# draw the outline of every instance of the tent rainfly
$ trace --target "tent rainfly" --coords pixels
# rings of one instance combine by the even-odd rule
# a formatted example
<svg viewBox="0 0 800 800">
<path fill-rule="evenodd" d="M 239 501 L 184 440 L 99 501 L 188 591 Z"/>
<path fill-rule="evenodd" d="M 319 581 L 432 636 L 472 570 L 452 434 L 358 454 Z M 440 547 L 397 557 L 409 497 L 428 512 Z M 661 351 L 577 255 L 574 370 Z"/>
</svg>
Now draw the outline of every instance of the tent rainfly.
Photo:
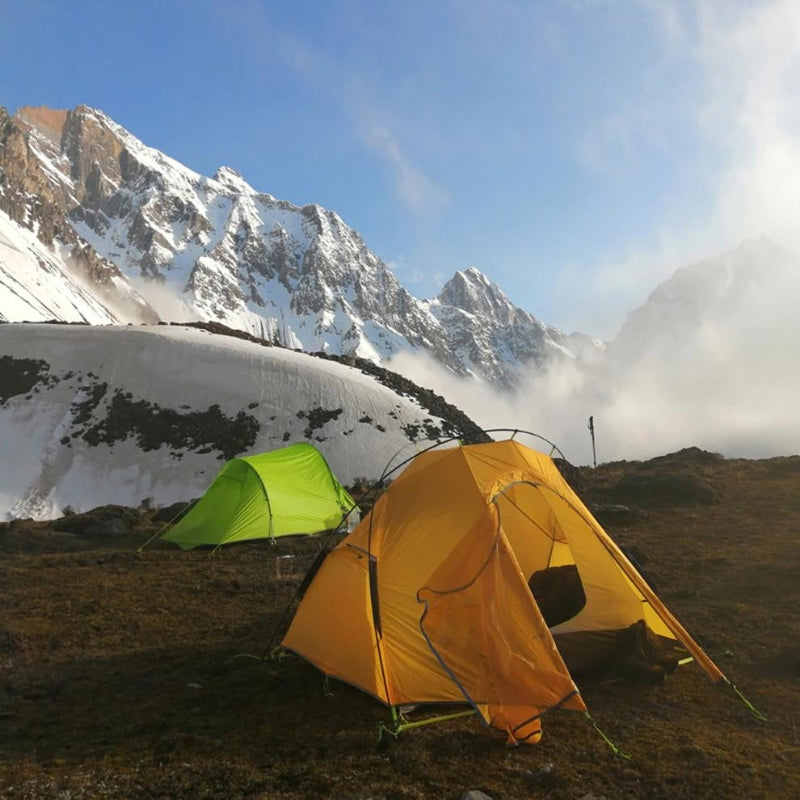
<svg viewBox="0 0 800 800">
<path fill-rule="evenodd" d="M 204 545 L 220 545 L 240 541 L 297 534 L 311 534 L 336 528 L 355 506 L 353 499 L 336 478 L 321 453 L 309 443 L 297 443 L 282 449 L 256 455 L 232 459 L 226 463 L 206 492 L 162 538 L 178 545 L 185 550 Z"/>
<path fill-rule="evenodd" d="M 505 732 L 510 743 L 539 741 L 542 714 L 554 708 L 587 711 L 573 676 L 591 663 L 629 660 L 635 655 L 645 656 L 641 667 L 663 678 L 687 652 L 714 681 L 725 677 L 655 593 L 562 477 L 551 458 L 512 440 L 429 450 L 417 455 L 377 501 L 369 515 L 327 555 L 300 602 L 281 644 L 329 675 L 358 687 L 390 706 L 401 731 L 400 707 L 408 705 L 466 703 L 488 724 Z"/>
</svg>

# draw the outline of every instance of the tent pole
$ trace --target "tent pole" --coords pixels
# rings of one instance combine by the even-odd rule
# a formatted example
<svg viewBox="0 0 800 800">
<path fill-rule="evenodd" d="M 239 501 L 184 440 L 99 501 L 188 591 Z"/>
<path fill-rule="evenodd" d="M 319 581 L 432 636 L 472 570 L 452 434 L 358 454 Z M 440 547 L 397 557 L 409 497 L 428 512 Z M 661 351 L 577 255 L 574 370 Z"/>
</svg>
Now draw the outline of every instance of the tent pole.
<svg viewBox="0 0 800 800">
<path fill-rule="evenodd" d="M 474 709 L 471 709 L 459 712 L 454 712 L 450 714 L 430 718 L 422 720 L 407 722 L 401 722 L 397 727 L 398 734 L 403 731 L 424 726 L 430 724 L 452 720 L 469 716 L 474 716 L 476 713 Z"/>
<path fill-rule="evenodd" d="M 397 706 L 391 705 L 392 721 L 390 727 L 383 722 L 379 722 L 378 727 L 378 739 L 381 739 L 383 733 L 387 733 L 397 738 L 402 731 L 413 729 L 440 722 L 448 721 L 475 715 L 477 712 L 473 709 L 436 716 L 414 721 L 406 721 L 401 712 L 399 712 Z"/>
</svg>

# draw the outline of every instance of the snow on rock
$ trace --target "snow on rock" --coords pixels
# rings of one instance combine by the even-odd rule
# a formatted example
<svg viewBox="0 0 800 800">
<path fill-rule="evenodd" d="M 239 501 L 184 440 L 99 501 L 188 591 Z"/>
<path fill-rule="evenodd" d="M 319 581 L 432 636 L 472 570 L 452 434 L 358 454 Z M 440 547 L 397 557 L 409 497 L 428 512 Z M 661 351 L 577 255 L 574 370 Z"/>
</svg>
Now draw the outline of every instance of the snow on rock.
<svg viewBox="0 0 800 800">
<path fill-rule="evenodd" d="M 118 321 L 110 311 L 96 299 L 91 288 L 68 270 L 60 253 L 48 249 L 32 232 L 14 224 L 4 212 L 0 210 L 0 280 L 0 320 L 44 321 L 49 319 L 96 324 L 105 324 Z"/>
<path fill-rule="evenodd" d="M 298 352 L 184 326 L 101 326 L 37 324 L 0 324 L 0 497 L 0 518 L 54 518 L 68 506 L 78 512 L 107 503 L 138 507 L 143 501 L 160 506 L 202 495 L 227 458 L 275 449 L 305 439 L 319 448 L 340 480 L 348 484 L 359 478 L 377 479 L 399 454 L 409 455 L 430 437 L 462 436 L 465 432 L 450 420 L 431 412 L 407 392 L 398 392 L 359 369 Z"/>
<path fill-rule="evenodd" d="M 235 170 L 222 166 L 211 178 L 199 175 L 142 142 L 98 110 L 81 105 L 72 111 L 22 108 L 13 118 L 9 130 L 17 130 L 17 149 L 28 148 L 30 169 L 52 188 L 49 206 L 60 204 L 63 226 L 93 251 L 101 262 L 114 265 L 154 309 L 185 307 L 180 317 L 161 312 L 161 319 L 216 321 L 293 348 L 366 358 L 380 364 L 400 353 L 428 353 L 454 375 L 471 375 L 509 388 L 531 367 L 540 368 L 547 360 L 581 357 L 572 350 L 573 340 L 512 305 L 503 293 L 474 267 L 457 274 L 436 299 L 422 300 L 412 296 L 358 234 L 334 212 L 315 204 L 299 207 L 256 190 Z M 30 175 L 17 175 L 12 189 L 30 182 Z M 117 316 L 117 321 L 150 322 L 140 315 L 135 318 Z"/>
</svg>

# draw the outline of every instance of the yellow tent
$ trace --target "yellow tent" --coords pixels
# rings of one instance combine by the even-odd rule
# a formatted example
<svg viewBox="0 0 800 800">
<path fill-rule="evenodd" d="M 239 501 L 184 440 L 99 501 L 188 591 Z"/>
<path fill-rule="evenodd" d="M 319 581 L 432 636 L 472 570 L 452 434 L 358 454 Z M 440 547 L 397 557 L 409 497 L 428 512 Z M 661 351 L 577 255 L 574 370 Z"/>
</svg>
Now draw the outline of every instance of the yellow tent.
<svg viewBox="0 0 800 800">
<path fill-rule="evenodd" d="M 425 451 L 412 460 L 357 528 L 329 553 L 302 598 L 282 645 L 313 663 L 323 672 L 361 688 L 391 706 L 467 702 L 490 725 L 506 732 L 510 743 L 539 741 L 542 715 L 553 708 L 586 710 L 567 664 L 612 642 L 604 657 L 613 658 L 618 653 L 620 636 L 637 628 L 655 640 L 684 647 L 715 681 L 724 676 L 655 594 L 629 560 L 604 531 L 563 478 L 551 458 L 512 440 Z"/>
</svg>

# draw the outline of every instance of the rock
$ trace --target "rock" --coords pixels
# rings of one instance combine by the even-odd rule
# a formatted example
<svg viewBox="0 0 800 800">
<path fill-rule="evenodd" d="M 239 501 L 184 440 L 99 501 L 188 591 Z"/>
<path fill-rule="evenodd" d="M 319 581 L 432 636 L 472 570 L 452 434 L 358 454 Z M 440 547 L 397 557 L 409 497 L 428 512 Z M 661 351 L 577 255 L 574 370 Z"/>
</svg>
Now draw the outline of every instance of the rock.
<svg viewBox="0 0 800 800">
<path fill-rule="evenodd" d="M 189 502 L 177 502 L 170 505 L 159 508 L 156 512 L 153 518 L 155 522 L 166 523 L 174 523 L 188 511 L 190 507 L 198 498 L 196 498 Z"/>
<path fill-rule="evenodd" d="M 463 793 L 460 797 L 460 800 L 493 800 L 493 798 L 480 790 L 474 789 Z"/>
<path fill-rule="evenodd" d="M 526 770 L 524 774 L 525 779 L 533 785 L 545 787 L 552 785 L 555 777 L 554 770 L 554 765 L 551 763 L 546 763 L 535 770 Z"/>
</svg>

